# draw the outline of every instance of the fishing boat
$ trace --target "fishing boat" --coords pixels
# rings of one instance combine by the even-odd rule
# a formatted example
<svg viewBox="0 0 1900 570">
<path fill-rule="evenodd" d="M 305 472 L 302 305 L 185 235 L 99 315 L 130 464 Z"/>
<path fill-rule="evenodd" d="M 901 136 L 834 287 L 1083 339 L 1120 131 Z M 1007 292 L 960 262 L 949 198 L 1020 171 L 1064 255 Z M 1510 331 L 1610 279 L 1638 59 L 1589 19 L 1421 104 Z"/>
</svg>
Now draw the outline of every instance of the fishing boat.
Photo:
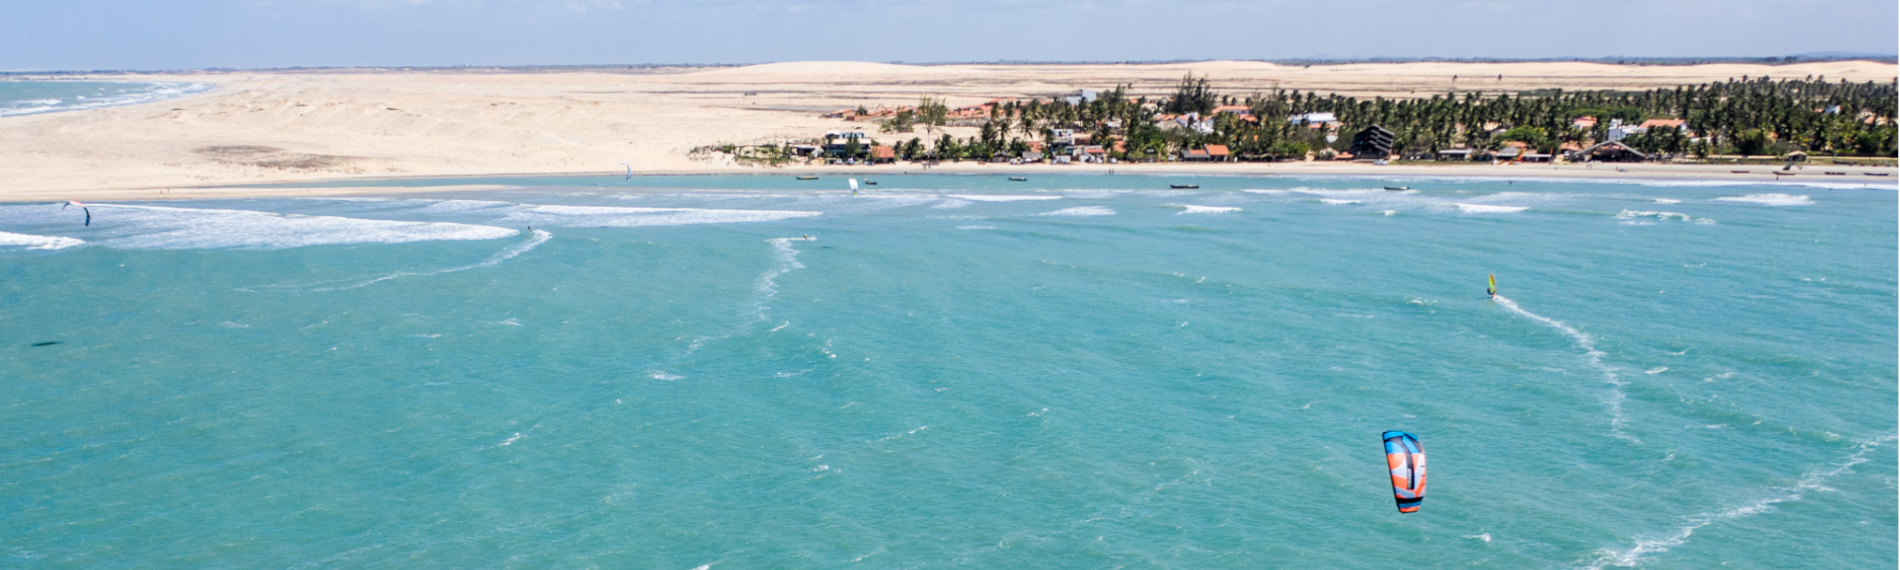
<svg viewBox="0 0 1900 570">
<path fill-rule="evenodd" d="M 1892 173 L 1880 172 L 1864 172 L 1865 175 L 1870 176 L 1890 176 Z"/>
<path fill-rule="evenodd" d="M 1382 188 L 1387 191 L 1408 191 L 1412 189 L 1406 186 L 1395 187 L 1391 187 L 1387 186 Z"/>
<path fill-rule="evenodd" d="M 1829 171 L 1824 173 L 1824 175 L 1828 175 L 1843 176 L 1847 174 L 1846 172 L 1841 172 Z"/>
<path fill-rule="evenodd" d="M 879 184 L 875 181 L 869 180 L 865 180 L 864 183 L 866 185 L 876 185 Z"/>
<path fill-rule="evenodd" d="M 1021 182 L 1029 180 L 1025 177 L 1016 177 L 1012 176 L 1007 179 L 1011 181 Z"/>
<path fill-rule="evenodd" d="M 797 180 L 816 180 L 820 177 L 813 175 L 801 175 L 796 177 Z"/>
<path fill-rule="evenodd" d="M 1170 187 L 1172 189 L 1198 189 L 1200 185 L 1194 184 L 1171 184 Z"/>
</svg>

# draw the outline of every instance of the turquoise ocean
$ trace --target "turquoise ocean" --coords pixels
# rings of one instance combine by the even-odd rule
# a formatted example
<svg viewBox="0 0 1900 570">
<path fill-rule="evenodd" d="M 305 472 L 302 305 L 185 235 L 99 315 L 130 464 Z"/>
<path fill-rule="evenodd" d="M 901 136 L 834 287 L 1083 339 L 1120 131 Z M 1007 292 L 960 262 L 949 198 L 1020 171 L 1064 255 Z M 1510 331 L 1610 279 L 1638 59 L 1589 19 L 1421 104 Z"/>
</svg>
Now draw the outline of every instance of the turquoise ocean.
<svg viewBox="0 0 1900 570">
<path fill-rule="evenodd" d="M 0 206 L 0 558 L 8 568 L 1396 568 L 1895 568 L 1897 561 L 1897 195 L 1892 181 L 1762 185 L 1651 181 L 1244 177 L 891 175 L 853 197 L 842 175 L 801 182 L 788 176 L 466 179 L 389 185 L 498 184 L 505 190 L 347 198 L 241 199 L 85 205 L 15 204 Z M 1418 433 L 1429 459 L 1429 492 L 1420 513 L 1396 513 L 1379 436 L 1386 429 Z"/>
<path fill-rule="evenodd" d="M 102 81 L 13 81 L 0 80 L 0 117 L 87 109 L 156 101 L 203 92 L 212 88 L 207 84 L 172 82 Z"/>
</svg>

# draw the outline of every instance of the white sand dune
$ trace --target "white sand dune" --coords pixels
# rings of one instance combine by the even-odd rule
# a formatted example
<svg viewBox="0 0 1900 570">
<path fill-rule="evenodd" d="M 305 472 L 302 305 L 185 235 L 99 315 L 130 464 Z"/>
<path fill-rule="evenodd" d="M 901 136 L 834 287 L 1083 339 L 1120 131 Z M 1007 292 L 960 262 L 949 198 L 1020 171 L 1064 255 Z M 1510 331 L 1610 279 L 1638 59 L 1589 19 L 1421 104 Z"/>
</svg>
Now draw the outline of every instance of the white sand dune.
<svg viewBox="0 0 1900 570">
<path fill-rule="evenodd" d="M 138 79 L 213 83 L 212 91 L 184 98 L 115 108 L 0 118 L 0 200 L 155 198 L 272 193 L 302 195 L 366 190 L 245 190 L 202 187 L 371 177 L 610 173 L 627 163 L 637 172 L 762 172 L 716 154 L 692 154 L 694 147 L 811 138 L 832 130 L 876 130 L 875 124 L 821 118 L 821 113 L 842 108 L 911 105 L 924 96 L 942 97 L 955 107 L 999 98 L 1050 97 L 1081 88 L 1105 89 L 1128 83 L 1136 95 L 1163 96 L 1187 73 L 1208 76 L 1221 91 L 1235 95 L 1285 88 L 1359 96 L 1424 97 L 1453 90 L 1498 93 L 1535 88 L 1640 89 L 1758 76 L 1890 81 L 1900 66 L 1865 61 L 1782 65 L 1621 66 L 1591 63 L 1426 63 L 1287 66 L 1243 60 L 1168 64 L 994 65 L 925 66 L 859 62 L 785 62 L 732 68 L 632 70 L 614 72 L 325 70 L 141 75 Z M 1122 171 L 1418 174 L 1732 177 L 1725 169 L 1640 164 L 1626 173 L 1551 166 L 1380 167 L 1324 164 L 1115 165 Z M 1033 168 L 963 164 L 942 170 L 1025 172 Z M 941 136 L 942 132 L 872 136 L 891 141 Z M 972 136 L 972 127 L 951 127 L 954 137 Z M 1110 167 L 1046 167 L 1067 172 Z"/>
</svg>

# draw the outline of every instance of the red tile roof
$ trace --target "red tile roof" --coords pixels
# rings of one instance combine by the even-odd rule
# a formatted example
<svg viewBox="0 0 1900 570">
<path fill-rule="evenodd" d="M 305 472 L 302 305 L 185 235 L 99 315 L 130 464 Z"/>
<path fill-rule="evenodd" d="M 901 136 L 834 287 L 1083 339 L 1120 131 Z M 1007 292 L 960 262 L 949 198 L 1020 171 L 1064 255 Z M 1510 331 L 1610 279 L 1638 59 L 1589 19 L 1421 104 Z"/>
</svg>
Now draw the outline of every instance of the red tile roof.
<svg viewBox="0 0 1900 570">
<path fill-rule="evenodd" d="M 1230 149 L 1225 145 L 1208 145 L 1204 148 L 1210 156 L 1230 156 Z"/>
</svg>

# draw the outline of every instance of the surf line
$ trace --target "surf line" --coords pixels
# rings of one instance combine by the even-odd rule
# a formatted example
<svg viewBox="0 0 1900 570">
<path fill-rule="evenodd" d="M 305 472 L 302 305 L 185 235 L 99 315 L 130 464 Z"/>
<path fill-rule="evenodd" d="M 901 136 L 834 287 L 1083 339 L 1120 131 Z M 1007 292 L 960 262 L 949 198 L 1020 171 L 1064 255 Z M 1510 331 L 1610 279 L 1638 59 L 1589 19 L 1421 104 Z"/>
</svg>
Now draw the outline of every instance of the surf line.
<svg viewBox="0 0 1900 570">
<path fill-rule="evenodd" d="M 1621 429 L 1625 421 L 1621 405 L 1626 398 L 1625 388 L 1628 382 L 1622 378 L 1618 370 L 1614 367 L 1604 364 L 1603 359 L 1607 354 L 1594 347 L 1594 338 L 1563 322 L 1529 312 L 1520 307 L 1513 301 L 1501 294 L 1494 294 L 1491 299 L 1497 304 L 1518 315 L 1549 326 L 1569 337 L 1576 346 L 1585 351 L 1585 358 L 1592 368 L 1599 372 L 1611 387 L 1610 395 L 1604 399 L 1611 412 L 1610 430 L 1613 436 L 1632 442 L 1639 442 L 1638 439 L 1625 433 Z"/>
<path fill-rule="evenodd" d="M 549 232 L 529 229 L 528 238 L 513 244 L 479 262 L 451 268 L 426 272 L 398 272 L 350 285 L 310 290 L 320 292 L 354 289 L 368 286 L 381 282 L 412 276 L 431 276 L 493 266 L 532 250 L 549 240 L 552 236 Z"/>
<path fill-rule="evenodd" d="M 727 339 L 747 333 L 759 324 L 770 321 L 770 304 L 778 292 L 777 278 L 791 271 L 805 268 L 797 259 L 799 251 L 792 246 L 792 242 L 809 242 L 818 239 L 807 235 L 797 237 L 776 238 L 766 240 L 774 249 L 774 263 L 763 272 L 755 282 L 758 295 L 753 300 L 753 318 L 740 325 L 735 331 L 719 336 L 701 336 L 694 339 L 683 353 L 671 360 L 676 362 L 694 354 L 708 342 Z M 787 323 L 771 330 L 775 332 L 786 327 Z"/>
<path fill-rule="evenodd" d="M 1890 434 L 1880 438 L 1860 443 L 1854 453 L 1825 470 L 1811 470 L 1793 485 L 1780 488 L 1769 496 L 1752 503 L 1714 512 L 1701 513 L 1684 517 L 1685 524 L 1666 536 L 1639 540 L 1630 549 L 1618 552 L 1602 548 L 1598 559 L 1584 568 L 1588 570 L 1601 570 L 1610 566 L 1624 567 L 1635 566 L 1644 555 L 1665 552 L 1671 548 L 1683 544 L 1697 531 L 1716 522 L 1737 519 L 1769 511 L 1776 504 L 1801 500 L 1808 492 L 1827 489 L 1823 484 L 1833 478 L 1850 472 L 1852 468 L 1868 461 L 1867 455 L 1883 443 L 1896 440 L 1896 435 Z"/>
</svg>

